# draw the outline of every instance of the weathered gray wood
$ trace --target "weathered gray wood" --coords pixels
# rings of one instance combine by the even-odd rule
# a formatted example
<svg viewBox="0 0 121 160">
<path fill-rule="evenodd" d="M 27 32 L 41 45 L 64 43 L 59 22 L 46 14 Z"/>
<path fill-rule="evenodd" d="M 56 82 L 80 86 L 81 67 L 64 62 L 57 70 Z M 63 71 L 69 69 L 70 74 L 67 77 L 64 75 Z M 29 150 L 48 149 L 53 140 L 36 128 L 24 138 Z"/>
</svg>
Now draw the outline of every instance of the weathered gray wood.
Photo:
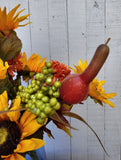
<svg viewBox="0 0 121 160">
<path fill-rule="evenodd" d="M 121 159 L 120 148 L 121 142 L 120 140 L 121 132 L 120 128 L 121 124 L 121 120 L 120 116 L 121 114 L 120 110 L 121 104 L 121 71 L 120 73 L 121 67 L 121 44 L 120 46 L 121 40 L 120 36 L 121 34 L 121 29 L 120 31 L 121 25 L 121 17 L 119 16 L 121 13 L 121 1 L 107 0 L 106 4 L 107 8 L 106 13 L 106 36 L 110 36 L 111 37 L 110 46 L 110 56 L 106 65 L 105 70 L 105 78 L 107 82 L 105 85 L 105 87 L 107 90 L 111 90 L 117 92 L 117 95 L 115 99 L 114 100 L 115 103 L 117 108 L 116 108 L 113 110 L 110 108 L 106 106 L 105 109 L 105 144 L 110 153 L 111 157 L 112 160 L 114 159 L 119 160 Z"/>
<path fill-rule="evenodd" d="M 73 0 L 68 0 L 68 27 L 69 53 L 69 65 L 73 66 L 73 64 L 78 65 L 79 58 L 80 59 L 82 59 L 83 63 L 86 58 L 86 1 L 84 0 L 80 1 L 80 0 L 71 1 Z M 80 130 L 76 131 L 72 130 L 71 132 L 73 137 L 71 139 L 71 156 L 72 160 L 76 159 L 77 160 L 84 159 L 82 160 L 87 160 L 87 126 L 86 126 L 80 122 L 74 119 L 71 119 L 71 125 L 75 127 Z M 72 111 L 79 114 L 81 116 L 86 120 L 87 120 L 87 106 L 85 101 L 84 104 L 76 105 L 74 105 Z M 78 142 L 77 140 L 78 138 Z"/>
<path fill-rule="evenodd" d="M 64 63 L 67 65 L 68 65 L 68 50 L 67 23 L 67 10 L 66 1 L 64 0 L 58 1 L 52 0 L 48 0 L 47 6 L 48 12 L 48 30 L 49 46 L 50 58 Z M 48 145 L 46 145 L 47 158 L 51 160 L 57 160 L 55 159 L 62 160 L 62 159 L 65 160 L 70 159 L 70 137 L 57 128 L 54 124 L 53 124 L 49 126 L 55 138 L 54 142 L 53 139 L 49 141 Z M 51 146 L 53 147 L 50 147 Z"/>
<path fill-rule="evenodd" d="M 105 2 L 104 0 L 100 1 L 87 0 L 87 6 L 86 10 L 87 14 L 87 22 L 86 20 L 87 34 L 87 56 L 88 62 L 90 61 L 98 45 L 104 43 L 105 41 Z M 87 113 L 88 117 L 88 122 L 93 128 L 96 131 L 104 145 L 105 145 L 104 136 L 104 123 L 105 117 L 104 110 L 101 106 L 94 104 L 93 100 L 88 100 L 88 109 Z M 94 135 L 88 129 L 88 142 L 87 149 L 88 159 L 91 160 L 103 160 L 104 158 L 104 153 L 99 143 Z M 100 73 L 99 71 L 98 79 L 100 79 L 100 76 L 103 80 L 104 78 L 104 71 L 105 65 L 101 71 Z"/>
</svg>

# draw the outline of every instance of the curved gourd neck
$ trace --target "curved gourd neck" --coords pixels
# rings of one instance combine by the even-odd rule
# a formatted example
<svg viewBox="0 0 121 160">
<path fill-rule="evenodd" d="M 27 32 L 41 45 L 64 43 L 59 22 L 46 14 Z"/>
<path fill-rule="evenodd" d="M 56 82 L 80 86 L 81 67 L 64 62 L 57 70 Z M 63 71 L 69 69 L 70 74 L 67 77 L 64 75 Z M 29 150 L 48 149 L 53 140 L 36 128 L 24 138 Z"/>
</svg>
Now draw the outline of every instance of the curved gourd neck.
<svg viewBox="0 0 121 160">
<path fill-rule="evenodd" d="M 82 79 L 83 79 L 85 83 L 90 83 L 96 76 L 100 70 L 108 56 L 109 52 L 109 47 L 107 45 L 108 41 L 109 43 L 110 38 L 109 38 L 106 43 L 99 46 L 96 51 L 89 65 L 85 71 L 80 75 Z"/>
</svg>

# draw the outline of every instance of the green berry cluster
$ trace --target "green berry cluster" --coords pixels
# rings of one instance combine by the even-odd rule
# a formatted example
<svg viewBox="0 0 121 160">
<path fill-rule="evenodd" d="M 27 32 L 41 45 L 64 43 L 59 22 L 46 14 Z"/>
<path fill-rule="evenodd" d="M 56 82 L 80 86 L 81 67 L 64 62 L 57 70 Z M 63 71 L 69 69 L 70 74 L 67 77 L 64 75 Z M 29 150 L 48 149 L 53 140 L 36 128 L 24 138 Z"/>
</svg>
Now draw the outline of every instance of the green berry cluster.
<svg viewBox="0 0 121 160">
<path fill-rule="evenodd" d="M 53 75 L 54 71 L 51 67 L 52 67 L 52 65 L 51 61 L 47 61 L 45 67 L 43 67 L 42 72 L 43 73 L 37 73 L 35 76 L 35 77 L 27 87 L 23 87 L 21 84 L 18 88 L 17 96 L 20 96 L 21 98 L 22 103 L 24 103 L 24 105 L 27 109 L 27 110 L 31 112 L 37 116 L 37 122 L 40 124 L 42 124 L 45 120 L 48 117 L 54 114 L 56 110 L 59 110 L 61 106 L 58 100 L 59 96 L 60 96 L 59 89 L 61 85 L 62 84 L 58 81 L 55 81 L 53 85 L 52 84 Z"/>
</svg>

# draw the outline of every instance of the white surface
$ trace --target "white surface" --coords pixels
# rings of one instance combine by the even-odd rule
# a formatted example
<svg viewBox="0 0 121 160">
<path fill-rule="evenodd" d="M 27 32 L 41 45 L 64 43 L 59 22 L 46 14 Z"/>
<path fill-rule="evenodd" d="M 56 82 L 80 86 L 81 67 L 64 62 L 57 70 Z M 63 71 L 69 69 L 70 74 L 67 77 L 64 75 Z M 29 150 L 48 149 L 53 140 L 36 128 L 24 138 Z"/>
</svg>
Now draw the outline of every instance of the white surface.
<svg viewBox="0 0 121 160">
<path fill-rule="evenodd" d="M 19 28 L 16 30 L 23 43 L 23 47 L 22 51 L 26 52 L 28 56 L 34 52 L 42 56 L 63 62 L 67 65 L 77 64 L 80 58 L 84 61 L 86 57 L 89 62 L 92 57 L 94 52 L 98 45 L 105 42 L 108 37 L 112 37 L 109 43 L 110 49 L 110 54 L 103 68 L 99 74 L 98 79 L 106 79 L 105 90 L 112 92 L 116 92 L 117 94 L 113 101 L 116 106 L 115 110 L 107 105 L 103 107 L 94 104 L 92 100 L 90 100 L 82 105 L 75 105 L 73 108 L 73 112 L 80 114 L 93 128 L 98 134 L 110 155 L 110 159 L 105 155 L 101 147 L 93 133 L 83 124 L 75 119 L 71 119 L 71 125 L 79 129 L 79 131 L 71 131 L 73 138 L 68 137 L 63 131 L 59 130 L 52 123 L 48 126 L 51 130 L 55 138 L 55 140 L 45 137 L 46 144 L 45 146 L 48 159 L 49 160 L 120 160 L 121 158 L 120 152 L 121 140 L 121 78 L 121 0 L 47 0 L 0 0 L 0 6 L 2 7 L 6 5 L 9 10 L 21 2 L 21 7 L 26 9 L 23 14 L 31 13 L 30 20 L 33 23 L 23 28 Z"/>
</svg>

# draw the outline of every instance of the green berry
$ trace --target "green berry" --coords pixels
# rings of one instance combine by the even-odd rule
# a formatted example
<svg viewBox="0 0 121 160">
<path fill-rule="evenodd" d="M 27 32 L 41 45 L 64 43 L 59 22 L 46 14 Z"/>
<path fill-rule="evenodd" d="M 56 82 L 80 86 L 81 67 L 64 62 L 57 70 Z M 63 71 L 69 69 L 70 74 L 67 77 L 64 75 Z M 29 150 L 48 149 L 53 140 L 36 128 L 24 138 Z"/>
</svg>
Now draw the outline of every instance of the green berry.
<svg viewBox="0 0 121 160">
<path fill-rule="evenodd" d="M 39 107 L 40 111 L 43 111 L 45 109 L 46 105 L 44 103 L 40 106 Z"/>
<path fill-rule="evenodd" d="M 44 109 L 44 113 L 46 114 L 50 114 L 52 110 L 52 108 L 48 106 Z"/>
<path fill-rule="evenodd" d="M 37 81 L 33 79 L 31 82 L 31 84 L 35 84 L 36 82 Z"/>
<path fill-rule="evenodd" d="M 49 68 L 51 68 L 52 64 L 51 61 L 47 61 L 46 63 L 46 67 Z"/>
<path fill-rule="evenodd" d="M 36 99 L 36 98 L 35 94 L 33 94 L 29 97 L 32 99 Z"/>
<path fill-rule="evenodd" d="M 33 89 L 31 88 L 27 91 L 31 94 L 33 93 Z"/>
<path fill-rule="evenodd" d="M 37 108 L 40 108 L 41 105 L 43 105 L 43 102 L 40 100 L 36 100 L 36 103 L 35 101 Z"/>
<path fill-rule="evenodd" d="M 39 118 L 38 116 L 37 121 L 39 124 L 43 124 L 45 121 L 45 119 L 42 119 L 40 116 Z"/>
<path fill-rule="evenodd" d="M 39 90 L 39 86 L 37 85 L 36 84 L 34 88 L 37 90 L 35 91 Z"/>
<path fill-rule="evenodd" d="M 30 109 L 32 105 L 33 104 L 31 100 L 29 100 L 27 104 Z"/>
<path fill-rule="evenodd" d="M 28 104 L 28 102 L 25 106 L 25 108 L 30 108 Z"/>
<path fill-rule="evenodd" d="M 49 101 L 49 97 L 45 96 L 43 96 L 41 100 L 45 103 L 47 103 Z"/>
<path fill-rule="evenodd" d="M 55 81 L 54 84 L 55 87 L 58 88 L 61 86 L 61 82 L 59 81 Z"/>
<path fill-rule="evenodd" d="M 36 108 L 36 105 L 34 104 L 32 104 L 30 108 L 32 109 L 32 110 Z"/>
<path fill-rule="evenodd" d="M 36 99 L 33 98 L 32 101 L 33 104 L 36 103 Z"/>
<path fill-rule="evenodd" d="M 36 95 L 37 100 L 38 99 L 41 99 L 43 97 L 43 93 L 38 92 Z"/>
<path fill-rule="evenodd" d="M 20 94 L 20 92 L 17 92 L 16 95 L 19 96 Z"/>
<path fill-rule="evenodd" d="M 26 97 L 25 99 L 25 103 L 28 103 L 28 99 Z"/>
<path fill-rule="evenodd" d="M 53 95 L 53 91 L 50 89 L 49 89 L 48 93 L 51 97 Z"/>
<path fill-rule="evenodd" d="M 58 92 L 54 92 L 53 95 L 54 97 L 58 98 L 60 95 L 60 93 Z"/>
<path fill-rule="evenodd" d="M 31 112 L 31 109 L 29 108 L 27 108 L 27 111 Z"/>
<path fill-rule="evenodd" d="M 48 77 L 45 82 L 46 82 L 47 85 L 50 85 L 52 82 L 52 78 L 50 77 Z"/>
<path fill-rule="evenodd" d="M 52 106 L 56 105 L 57 101 L 57 99 L 53 97 L 53 98 L 50 99 L 50 105 Z"/>
<path fill-rule="evenodd" d="M 54 91 L 58 90 L 57 89 L 53 84 L 52 89 Z"/>
<path fill-rule="evenodd" d="M 38 117 L 40 114 L 40 109 L 38 107 L 35 112 L 35 113 Z"/>
<path fill-rule="evenodd" d="M 45 118 L 48 116 L 43 112 L 41 112 L 40 115 L 40 117 L 44 119 Z"/>
<path fill-rule="evenodd" d="M 36 83 L 39 87 L 41 84 L 42 83 L 38 80 L 36 80 Z"/>
<path fill-rule="evenodd" d="M 48 90 L 48 87 L 42 86 L 41 85 L 41 90 L 45 92 Z"/>
<path fill-rule="evenodd" d="M 35 75 L 35 79 L 41 81 L 43 81 L 45 77 L 44 78 L 44 74 L 40 73 L 38 73 Z"/>
<path fill-rule="evenodd" d="M 28 92 L 25 97 L 28 99 L 30 98 L 30 94 Z"/>
<path fill-rule="evenodd" d="M 34 83 L 30 85 L 33 87 L 31 88 L 34 88 L 36 84 Z"/>
<path fill-rule="evenodd" d="M 44 68 L 43 67 L 42 72 L 45 76 L 46 75 L 50 72 L 47 71 L 49 70 Z"/>
<path fill-rule="evenodd" d="M 30 83 L 27 87 L 28 89 L 32 88 L 32 85 Z"/>
<path fill-rule="evenodd" d="M 22 99 L 21 99 L 23 103 L 25 102 L 25 98 L 23 96 Z"/>
<path fill-rule="evenodd" d="M 54 69 L 52 68 L 48 68 L 48 72 L 50 73 L 54 73 Z"/>
<path fill-rule="evenodd" d="M 23 86 L 21 85 L 18 86 L 19 91 L 22 91 L 23 90 Z"/>
<path fill-rule="evenodd" d="M 61 106 L 59 102 L 57 102 L 56 105 L 55 104 L 53 108 L 56 110 L 59 110 Z"/>
</svg>

